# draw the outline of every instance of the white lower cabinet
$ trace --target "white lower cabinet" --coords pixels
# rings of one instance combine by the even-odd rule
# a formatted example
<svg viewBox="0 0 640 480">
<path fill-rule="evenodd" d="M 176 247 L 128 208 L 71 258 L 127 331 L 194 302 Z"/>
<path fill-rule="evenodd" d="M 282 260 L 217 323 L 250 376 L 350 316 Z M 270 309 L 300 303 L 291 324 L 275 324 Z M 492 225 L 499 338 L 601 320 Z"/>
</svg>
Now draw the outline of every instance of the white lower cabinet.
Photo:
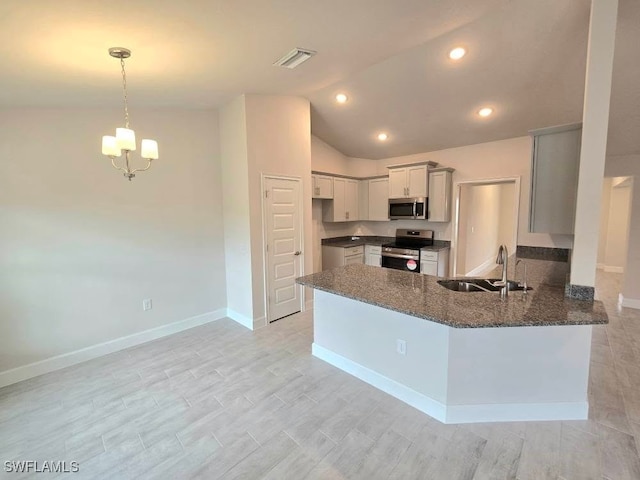
<svg viewBox="0 0 640 480">
<path fill-rule="evenodd" d="M 449 264 L 449 248 L 438 250 L 439 251 L 425 250 L 421 250 L 420 260 L 421 258 L 420 273 L 440 277 L 444 277 L 448 276 Z"/>
<path fill-rule="evenodd" d="M 381 267 L 381 246 L 371 245 L 365 245 L 365 264 L 367 265 Z"/>
<path fill-rule="evenodd" d="M 352 264 L 364 264 L 364 248 L 362 245 L 356 246 L 347 246 L 347 247 L 327 245 L 322 245 L 322 269 L 324 270 Z"/>
</svg>

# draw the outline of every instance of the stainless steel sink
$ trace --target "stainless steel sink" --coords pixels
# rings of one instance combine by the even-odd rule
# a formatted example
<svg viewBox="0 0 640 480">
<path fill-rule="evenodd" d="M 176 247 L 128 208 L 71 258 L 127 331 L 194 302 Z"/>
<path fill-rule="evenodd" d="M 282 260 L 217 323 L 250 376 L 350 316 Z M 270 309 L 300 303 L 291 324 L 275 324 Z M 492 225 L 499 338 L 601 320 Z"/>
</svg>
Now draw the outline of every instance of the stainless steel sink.
<svg viewBox="0 0 640 480">
<path fill-rule="evenodd" d="M 499 289 L 494 287 L 491 285 L 480 285 L 478 280 L 449 279 L 447 280 L 439 280 L 438 283 L 442 286 L 450 290 L 462 292 L 481 292 L 479 291 L 489 292 L 498 291 Z"/>
<path fill-rule="evenodd" d="M 509 292 L 510 291 L 520 291 L 524 290 L 524 287 L 517 282 L 513 280 L 508 280 L 507 283 Z M 500 279 L 490 278 L 492 279 L 484 279 L 482 280 L 488 282 L 493 285 L 497 282 L 501 281 L 501 279 Z M 532 287 L 527 287 L 527 291 L 532 290 Z M 499 287 L 495 287 L 499 290 L 501 288 Z"/>
<path fill-rule="evenodd" d="M 500 279 L 489 279 L 467 278 L 461 278 L 459 279 L 453 279 L 439 280 L 438 283 L 449 290 L 463 292 L 499 292 L 501 288 L 500 286 L 496 286 L 495 283 L 500 281 Z M 509 291 L 521 291 L 525 288 L 514 281 L 509 280 L 507 284 Z M 531 286 L 526 289 L 531 291 Z"/>
</svg>

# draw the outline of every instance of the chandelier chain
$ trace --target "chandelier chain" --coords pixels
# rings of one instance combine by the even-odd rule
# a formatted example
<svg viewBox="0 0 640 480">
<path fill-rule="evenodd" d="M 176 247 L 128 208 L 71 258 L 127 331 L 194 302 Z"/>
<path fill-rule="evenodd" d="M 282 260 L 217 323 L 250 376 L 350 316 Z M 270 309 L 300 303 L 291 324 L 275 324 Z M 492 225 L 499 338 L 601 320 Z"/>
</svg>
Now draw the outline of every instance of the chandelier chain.
<svg viewBox="0 0 640 480">
<path fill-rule="evenodd" d="M 121 57 L 120 59 L 123 84 L 124 101 L 125 119 L 125 128 L 129 128 L 129 115 L 128 108 L 127 87 L 126 78 L 125 65 L 124 58 Z"/>
</svg>

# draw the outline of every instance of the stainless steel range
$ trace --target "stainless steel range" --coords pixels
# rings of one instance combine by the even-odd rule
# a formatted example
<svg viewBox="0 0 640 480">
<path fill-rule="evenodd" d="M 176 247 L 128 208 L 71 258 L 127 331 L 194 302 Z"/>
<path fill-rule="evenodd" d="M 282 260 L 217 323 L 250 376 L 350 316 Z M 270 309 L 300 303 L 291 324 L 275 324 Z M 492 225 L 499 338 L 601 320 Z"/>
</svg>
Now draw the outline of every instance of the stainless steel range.
<svg viewBox="0 0 640 480">
<path fill-rule="evenodd" d="M 394 243 L 386 244 L 382 244 L 382 267 L 390 268 L 418 273 L 420 273 L 420 251 L 423 247 L 433 245 L 434 232 L 429 230 L 396 229 L 396 239 Z"/>
</svg>

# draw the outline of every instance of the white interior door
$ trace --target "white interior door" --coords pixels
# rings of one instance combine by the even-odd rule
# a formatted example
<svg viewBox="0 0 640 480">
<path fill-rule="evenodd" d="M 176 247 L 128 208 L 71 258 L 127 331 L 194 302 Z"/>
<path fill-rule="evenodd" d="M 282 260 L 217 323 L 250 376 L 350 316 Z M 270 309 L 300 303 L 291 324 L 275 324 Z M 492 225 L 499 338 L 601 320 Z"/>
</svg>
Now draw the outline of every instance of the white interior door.
<svg viewBox="0 0 640 480">
<path fill-rule="evenodd" d="M 302 261 L 300 180 L 294 179 L 283 179 L 266 177 L 265 182 L 266 193 L 265 208 L 267 251 L 267 318 L 270 322 L 294 313 L 301 311 L 302 301 L 302 287 L 295 283 L 295 278 L 301 274 Z"/>
</svg>

